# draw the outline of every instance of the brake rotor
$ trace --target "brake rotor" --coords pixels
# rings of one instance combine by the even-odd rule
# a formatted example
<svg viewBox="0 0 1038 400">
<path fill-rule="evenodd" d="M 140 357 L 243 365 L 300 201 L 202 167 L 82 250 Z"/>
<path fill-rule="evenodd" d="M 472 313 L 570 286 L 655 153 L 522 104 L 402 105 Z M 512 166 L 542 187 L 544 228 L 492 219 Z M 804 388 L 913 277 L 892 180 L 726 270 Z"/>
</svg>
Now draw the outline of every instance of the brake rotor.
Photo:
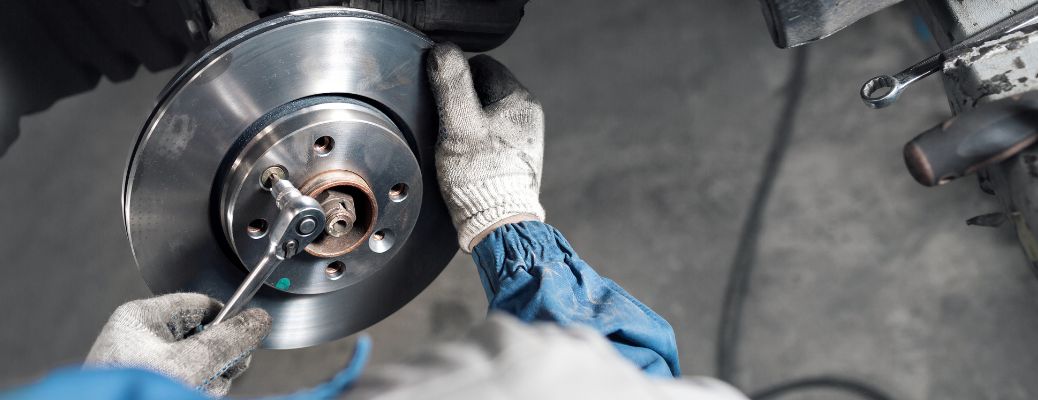
<svg viewBox="0 0 1038 400">
<path fill-rule="evenodd" d="M 218 299 L 227 299 L 262 255 L 266 226 L 278 213 L 264 185 L 270 174 L 278 174 L 321 203 L 329 220 L 324 233 L 298 255 L 282 263 L 249 305 L 268 310 L 275 323 L 263 346 L 270 348 L 304 347 L 344 337 L 378 322 L 410 301 L 436 277 L 457 250 L 455 236 L 437 187 L 433 155 L 438 125 L 425 74 L 423 54 L 433 43 L 414 28 L 379 14 L 344 8 L 318 8 L 269 17 L 226 37 L 177 74 L 165 88 L 132 153 L 123 190 L 123 204 L 126 229 L 138 267 L 153 293 L 200 292 Z"/>
</svg>

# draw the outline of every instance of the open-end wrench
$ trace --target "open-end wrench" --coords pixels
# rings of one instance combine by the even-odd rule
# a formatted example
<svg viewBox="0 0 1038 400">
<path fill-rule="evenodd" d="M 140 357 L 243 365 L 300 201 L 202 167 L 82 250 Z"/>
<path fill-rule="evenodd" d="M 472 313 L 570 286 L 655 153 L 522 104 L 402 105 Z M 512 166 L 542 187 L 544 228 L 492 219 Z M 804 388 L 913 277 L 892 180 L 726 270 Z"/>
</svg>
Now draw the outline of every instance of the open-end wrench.
<svg viewBox="0 0 1038 400">
<path fill-rule="evenodd" d="M 1003 35 L 1011 33 L 1038 22 L 1038 4 L 1034 4 L 1020 11 L 952 46 L 923 60 L 894 75 L 882 75 L 869 79 L 862 87 L 860 93 L 862 100 L 871 108 L 882 108 L 894 103 L 900 94 L 911 84 L 942 69 L 944 63 L 949 57 Z"/>
<path fill-rule="evenodd" d="M 265 255 L 246 277 L 214 319 L 208 325 L 214 325 L 240 312 L 259 290 L 281 262 L 296 255 L 320 235 L 325 223 L 325 215 L 320 205 L 315 199 L 304 195 L 287 180 L 275 176 L 270 186 L 271 193 L 280 211 L 268 232 L 268 245 Z"/>
</svg>

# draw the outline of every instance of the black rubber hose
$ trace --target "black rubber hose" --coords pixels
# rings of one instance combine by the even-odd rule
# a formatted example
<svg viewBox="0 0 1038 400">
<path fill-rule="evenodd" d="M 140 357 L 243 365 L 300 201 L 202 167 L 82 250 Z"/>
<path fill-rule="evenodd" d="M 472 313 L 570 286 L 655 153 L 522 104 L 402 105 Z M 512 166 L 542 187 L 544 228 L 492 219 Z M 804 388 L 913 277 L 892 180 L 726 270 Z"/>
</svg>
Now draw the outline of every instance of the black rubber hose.
<svg viewBox="0 0 1038 400">
<path fill-rule="evenodd" d="M 756 264 L 757 251 L 764 213 L 776 179 L 792 138 L 795 117 L 801 102 L 804 87 L 806 83 L 807 51 L 803 46 L 794 50 L 793 66 L 785 86 L 786 99 L 775 130 L 746 219 L 743 224 L 729 273 L 719 325 L 716 358 L 716 373 L 719 378 L 738 387 L 736 380 L 738 369 L 737 361 L 742 325 L 742 316 L 746 299 L 750 291 L 750 279 Z M 753 400 L 772 399 L 795 391 L 813 389 L 834 389 L 856 394 L 864 398 L 875 400 L 891 400 L 890 396 L 871 385 L 840 376 L 818 376 L 783 382 L 750 395 Z"/>
<path fill-rule="evenodd" d="M 754 400 L 764 400 L 776 398 L 789 393 L 797 391 L 813 389 L 826 389 L 839 390 L 855 394 L 863 398 L 877 400 L 891 400 L 890 396 L 874 387 L 866 383 L 838 376 L 818 376 L 784 382 L 758 391 L 748 396 Z"/>
<path fill-rule="evenodd" d="M 761 177 L 758 183 L 746 218 L 742 227 L 729 274 L 723 303 L 717 343 L 718 347 L 716 357 L 717 376 L 721 379 L 734 384 L 744 304 L 750 289 L 750 278 L 756 263 L 757 250 L 764 211 L 793 134 L 793 123 L 800 104 L 806 79 L 806 69 L 807 51 L 803 46 L 794 50 L 793 66 L 784 89 L 786 93 L 785 103 L 774 132 L 774 136 L 761 170 Z"/>
</svg>

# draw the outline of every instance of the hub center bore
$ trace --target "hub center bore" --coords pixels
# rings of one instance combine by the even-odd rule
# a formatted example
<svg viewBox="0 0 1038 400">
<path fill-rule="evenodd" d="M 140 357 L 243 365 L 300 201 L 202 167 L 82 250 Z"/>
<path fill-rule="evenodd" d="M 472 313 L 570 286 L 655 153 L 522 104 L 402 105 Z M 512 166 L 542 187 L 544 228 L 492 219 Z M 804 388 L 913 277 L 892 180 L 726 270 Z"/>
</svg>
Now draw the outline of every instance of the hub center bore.
<svg viewBox="0 0 1038 400">
<path fill-rule="evenodd" d="M 327 220 L 324 233 L 305 249 L 307 253 L 318 257 L 329 258 L 336 257 L 346 254 L 360 246 L 371 234 L 375 225 L 375 218 L 378 213 L 377 201 L 368 184 L 358 175 L 352 172 L 343 170 L 334 170 L 321 173 L 307 181 L 301 188 L 301 192 L 316 199 L 322 206 Z"/>
</svg>

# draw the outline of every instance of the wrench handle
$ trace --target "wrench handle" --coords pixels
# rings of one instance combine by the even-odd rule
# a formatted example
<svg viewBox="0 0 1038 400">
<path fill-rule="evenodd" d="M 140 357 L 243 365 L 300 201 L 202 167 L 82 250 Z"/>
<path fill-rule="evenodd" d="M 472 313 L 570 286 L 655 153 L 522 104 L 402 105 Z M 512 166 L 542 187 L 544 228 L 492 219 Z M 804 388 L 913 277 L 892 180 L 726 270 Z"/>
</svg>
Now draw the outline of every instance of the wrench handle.
<svg viewBox="0 0 1038 400">
<path fill-rule="evenodd" d="M 277 267 L 283 261 L 294 256 L 321 234 L 321 229 L 313 229 L 324 226 L 326 217 L 319 203 L 312 198 L 301 194 L 287 179 L 275 179 L 271 186 L 271 193 L 279 210 L 278 214 L 268 235 L 268 246 L 263 257 L 245 278 L 214 319 L 209 325 L 217 324 L 238 313 L 249 303 Z M 311 228 L 303 228 L 303 222 L 308 222 Z"/>
<path fill-rule="evenodd" d="M 237 315 L 251 300 L 280 263 L 283 260 L 277 256 L 277 251 L 276 244 L 272 244 L 266 255 L 250 273 L 246 277 L 243 282 L 236 290 L 228 300 L 224 306 L 216 316 L 210 323 L 211 326 L 221 322 L 230 316 Z"/>
</svg>

